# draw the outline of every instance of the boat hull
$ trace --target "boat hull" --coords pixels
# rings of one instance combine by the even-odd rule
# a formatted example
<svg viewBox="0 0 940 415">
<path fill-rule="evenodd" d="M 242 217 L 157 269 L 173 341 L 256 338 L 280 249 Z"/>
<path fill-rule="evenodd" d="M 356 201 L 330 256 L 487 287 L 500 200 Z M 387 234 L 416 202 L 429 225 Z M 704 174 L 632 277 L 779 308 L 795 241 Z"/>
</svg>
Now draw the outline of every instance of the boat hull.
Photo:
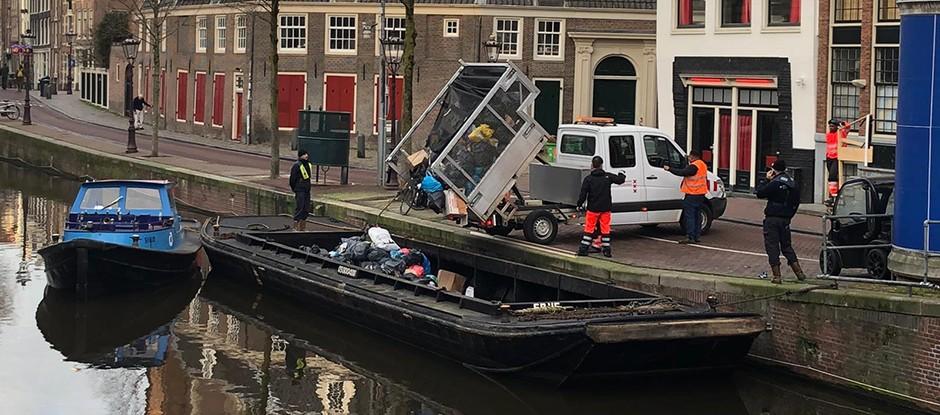
<svg viewBox="0 0 940 415">
<path fill-rule="evenodd" d="M 753 341 L 766 327 L 758 315 L 719 313 L 681 313 L 677 315 L 630 316 L 624 319 L 586 319 L 575 321 L 535 321 L 527 323 L 506 323 L 497 319 L 453 318 L 409 303 L 336 282 L 322 274 L 323 268 L 313 265 L 306 267 L 279 263 L 275 252 L 250 252 L 203 234 L 203 241 L 217 276 L 236 279 L 248 284 L 282 292 L 295 297 L 308 306 L 414 346 L 428 352 L 454 359 L 478 371 L 497 374 L 519 374 L 558 383 L 582 377 L 634 375 L 656 373 L 729 368 L 739 364 L 747 354 Z M 617 324 L 628 326 L 642 324 L 651 325 L 644 336 L 641 331 L 619 330 Z M 670 324 L 669 336 L 659 335 L 656 325 Z M 720 318 L 724 324 L 709 324 Z"/>
<path fill-rule="evenodd" d="M 44 248 L 39 251 L 44 260 L 48 286 L 58 290 L 79 291 L 83 290 L 88 294 L 97 294 L 155 288 L 192 276 L 198 269 L 197 258 L 200 248 L 197 244 L 171 251 L 152 250 L 87 239 L 76 239 L 57 243 Z"/>
</svg>

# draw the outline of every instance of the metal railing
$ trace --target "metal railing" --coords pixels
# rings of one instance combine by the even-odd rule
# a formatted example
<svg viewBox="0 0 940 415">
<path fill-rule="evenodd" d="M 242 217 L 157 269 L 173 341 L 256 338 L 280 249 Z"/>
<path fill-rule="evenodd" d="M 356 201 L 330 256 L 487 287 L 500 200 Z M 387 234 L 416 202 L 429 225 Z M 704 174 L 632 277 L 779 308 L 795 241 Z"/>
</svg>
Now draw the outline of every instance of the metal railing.
<svg viewBox="0 0 940 415">
<path fill-rule="evenodd" d="M 935 225 L 940 224 L 940 220 L 935 220 L 927 219 L 923 222 L 924 232 L 924 241 L 923 245 L 924 247 L 923 251 L 924 261 L 924 268 L 923 283 L 928 283 L 929 269 L 929 264 L 930 254 L 929 245 L 930 241 L 929 236 L 930 236 L 929 231 L 931 225 Z"/>
<path fill-rule="evenodd" d="M 821 272 L 817 277 L 824 279 L 840 282 L 851 282 L 898 286 L 908 288 L 908 295 L 913 295 L 912 288 L 923 288 L 940 289 L 938 285 L 927 281 L 925 264 L 925 275 L 923 281 L 907 281 L 885 280 L 869 278 L 846 277 L 830 275 L 829 256 L 829 251 L 834 251 L 860 249 L 875 249 L 880 248 L 889 249 L 893 246 L 887 243 L 877 244 L 832 246 L 830 242 L 828 224 L 832 221 L 846 219 L 863 219 L 867 221 L 871 219 L 892 219 L 894 214 L 854 214 L 852 215 L 823 215 L 822 219 L 823 241 L 822 245 Z M 925 238 L 928 234 L 926 230 L 930 224 L 940 224 L 940 220 L 936 221 L 925 221 Z M 925 256 L 927 252 L 927 243 L 925 243 Z"/>
</svg>

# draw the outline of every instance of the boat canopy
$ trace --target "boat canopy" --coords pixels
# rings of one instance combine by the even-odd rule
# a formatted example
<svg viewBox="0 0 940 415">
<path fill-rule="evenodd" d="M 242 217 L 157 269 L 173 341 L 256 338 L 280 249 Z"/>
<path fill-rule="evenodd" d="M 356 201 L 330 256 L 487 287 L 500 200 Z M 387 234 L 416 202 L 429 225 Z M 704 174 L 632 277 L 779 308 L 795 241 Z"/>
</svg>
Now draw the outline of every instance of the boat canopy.
<svg viewBox="0 0 940 415">
<path fill-rule="evenodd" d="M 171 217 L 176 214 L 175 204 L 170 196 L 171 183 L 167 181 L 137 180 L 105 180 L 103 181 L 90 181 L 82 184 L 70 210 L 70 214 L 129 214 L 141 216 L 156 216 Z"/>
</svg>

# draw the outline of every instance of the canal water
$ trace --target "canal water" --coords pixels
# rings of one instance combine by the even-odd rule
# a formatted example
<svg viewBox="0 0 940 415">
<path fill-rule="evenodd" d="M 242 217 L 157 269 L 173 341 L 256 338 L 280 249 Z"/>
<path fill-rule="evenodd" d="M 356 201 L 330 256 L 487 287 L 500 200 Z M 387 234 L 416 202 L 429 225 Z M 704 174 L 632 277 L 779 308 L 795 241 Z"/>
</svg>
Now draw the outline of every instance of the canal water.
<svg viewBox="0 0 940 415">
<path fill-rule="evenodd" d="M 384 414 L 720 414 L 725 415 L 844 414 L 912 414 L 909 410 L 766 369 L 746 367 L 733 373 L 584 384 L 555 389 L 513 380 L 488 378 L 449 361 L 312 312 L 303 303 L 237 286 L 214 274 L 204 283 L 183 284 L 155 292 L 80 302 L 47 290 L 42 260 L 36 251 L 50 242 L 52 234 L 61 233 L 63 218 L 79 183 L 0 162 L 0 414 L 259 414 L 263 413 Z"/>
</svg>

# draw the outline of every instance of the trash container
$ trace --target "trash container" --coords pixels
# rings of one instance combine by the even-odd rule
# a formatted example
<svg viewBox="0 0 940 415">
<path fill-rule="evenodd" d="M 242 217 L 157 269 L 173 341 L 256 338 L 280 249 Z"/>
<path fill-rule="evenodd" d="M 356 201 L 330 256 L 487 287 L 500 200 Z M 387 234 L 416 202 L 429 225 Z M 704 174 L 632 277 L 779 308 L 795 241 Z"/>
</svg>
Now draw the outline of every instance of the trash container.
<svg viewBox="0 0 940 415">
<path fill-rule="evenodd" d="M 52 77 L 50 81 L 50 84 L 49 89 L 50 95 L 57 95 L 57 91 L 59 88 L 58 78 L 56 77 Z"/>
<path fill-rule="evenodd" d="M 319 172 L 319 166 L 334 166 L 341 167 L 343 173 L 341 180 L 344 185 L 349 162 L 351 114 L 343 112 L 337 112 L 302 110 L 299 114 L 299 125 L 297 131 L 296 141 L 298 149 L 302 149 L 308 151 L 310 163 L 316 165 Z"/>
<path fill-rule="evenodd" d="M 50 79 L 47 75 L 39 80 L 39 89 L 41 97 L 50 98 L 49 89 Z"/>
</svg>

